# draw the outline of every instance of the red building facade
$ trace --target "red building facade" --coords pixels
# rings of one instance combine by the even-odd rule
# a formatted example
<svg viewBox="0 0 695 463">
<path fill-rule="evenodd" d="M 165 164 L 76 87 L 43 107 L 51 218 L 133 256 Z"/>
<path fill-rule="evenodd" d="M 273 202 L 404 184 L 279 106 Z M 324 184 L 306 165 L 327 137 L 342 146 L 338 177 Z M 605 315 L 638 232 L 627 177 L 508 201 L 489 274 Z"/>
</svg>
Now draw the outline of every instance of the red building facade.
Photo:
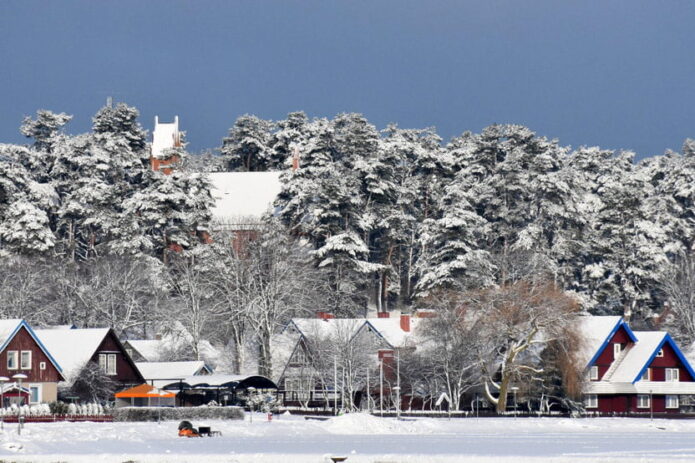
<svg viewBox="0 0 695 463">
<path fill-rule="evenodd" d="M 691 411 L 695 403 L 695 372 L 674 341 L 668 333 L 655 331 L 633 332 L 626 323 L 618 317 L 593 317 L 593 323 L 602 318 L 607 324 L 594 323 L 593 328 L 611 326 L 606 336 L 587 333 L 587 338 L 594 340 L 593 355 L 587 364 L 587 382 L 584 389 L 586 410 L 606 414 L 642 414 L 665 413 L 671 414 Z"/>
</svg>

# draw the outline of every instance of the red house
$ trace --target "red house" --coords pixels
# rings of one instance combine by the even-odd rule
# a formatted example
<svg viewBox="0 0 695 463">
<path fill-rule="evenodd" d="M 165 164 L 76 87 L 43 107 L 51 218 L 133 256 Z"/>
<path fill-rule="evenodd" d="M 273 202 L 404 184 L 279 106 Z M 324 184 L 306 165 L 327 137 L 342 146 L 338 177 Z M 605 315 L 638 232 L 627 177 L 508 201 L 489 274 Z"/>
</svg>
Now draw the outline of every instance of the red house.
<svg viewBox="0 0 695 463">
<path fill-rule="evenodd" d="M 114 331 L 108 328 L 80 329 L 73 329 L 57 328 L 36 330 L 37 336 L 55 357 L 61 365 L 67 382 L 65 386 L 70 387 L 82 372 L 84 368 L 90 364 L 101 369 L 103 373 L 116 383 L 121 390 L 145 382 L 143 377 L 117 337 Z"/>
<path fill-rule="evenodd" d="M 0 375 L 10 379 L 2 387 L 4 405 L 11 403 L 38 403 L 55 401 L 57 397 L 57 383 L 64 380 L 60 366 L 26 321 L 19 319 L 0 320 Z M 21 382 L 16 378 L 12 378 L 17 375 L 25 375 Z"/>
<path fill-rule="evenodd" d="M 678 413 L 692 407 L 691 396 L 695 394 L 695 372 L 674 341 L 668 333 L 653 331 L 632 331 L 621 317 L 597 317 L 587 316 L 580 322 L 586 342 L 584 351 L 586 362 L 587 380 L 584 389 L 585 410 L 603 413 L 647 414 L 652 413 Z"/>
</svg>

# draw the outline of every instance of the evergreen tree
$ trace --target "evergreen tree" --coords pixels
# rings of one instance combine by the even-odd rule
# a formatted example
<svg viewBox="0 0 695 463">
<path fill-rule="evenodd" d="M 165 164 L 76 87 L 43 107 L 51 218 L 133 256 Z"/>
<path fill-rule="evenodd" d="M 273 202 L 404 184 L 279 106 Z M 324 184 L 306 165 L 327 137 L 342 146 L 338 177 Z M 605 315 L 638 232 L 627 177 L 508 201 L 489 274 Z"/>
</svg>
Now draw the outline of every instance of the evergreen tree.
<svg viewBox="0 0 695 463">
<path fill-rule="evenodd" d="M 272 161 L 271 137 L 272 123 L 252 115 L 243 115 L 236 120 L 234 125 L 229 131 L 229 136 L 223 139 L 223 144 L 220 150 L 228 171 L 266 171 L 271 167 Z"/>
</svg>

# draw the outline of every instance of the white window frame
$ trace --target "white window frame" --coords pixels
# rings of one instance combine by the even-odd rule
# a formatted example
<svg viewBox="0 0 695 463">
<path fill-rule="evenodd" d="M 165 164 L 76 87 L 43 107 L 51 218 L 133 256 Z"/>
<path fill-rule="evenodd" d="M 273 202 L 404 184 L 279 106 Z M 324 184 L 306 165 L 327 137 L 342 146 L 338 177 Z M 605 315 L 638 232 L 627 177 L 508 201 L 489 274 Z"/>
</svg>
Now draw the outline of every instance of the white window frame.
<svg viewBox="0 0 695 463">
<path fill-rule="evenodd" d="M 614 343 L 613 345 L 613 349 L 614 359 L 615 359 L 619 356 L 622 351 L 622 345 L 619 343 Z"/>
<path fill-rule="evenodd" d="M 39 365 L 39 369 L 41 370 L 45 370 L 46 368 L 46 362 L 40 362 Z"/>
<path fill-rule="evenodd" d="M 649 367 L 645 369 L 640 379 L 640 380 L 645 381 L 650 381 L 651 379 L 651 367 L 650 369 Z"/>
<path fill-rule="evenodd" d="M 11 351 L 7 351 L 7 369 L 10 370 L 18 370 L 19 368 L 19 351 L 13 350 Z"/>
<path fill-rule="evenodd" d="M 584 402 L 585 408 L 589 409 L 593 409 L 598 408 L 598 396 L 595 394 L 586 394 L 584 397 Z"/>
<path fill-rule="evenodd" d="M 663 349 L 664 348 L 660 349 L 659 350 L 657 353 L 656 357 L 662 357 L 664 356 L 664 352 Z"/>
<path fill-rule="evenodd" d="M 589 375 L 589 379 L 593 381 L 594 380 L 599 380 L 599 371 L 598 366 L 591 366 L 590 368 Z"/>
<path fill-rule="evenodd" d="M 679 382 L 679 369 L 677 368 L 666 368 L 665 371 L 665 381 L 668 382 Z"/>
<path fill-rule="evenodd" d="M 646 394 L 638 394 L 637 397 L 637 408 L 645 409 L 646 408 L 650 408 L 650 395 Z"/>
<path fill-rule="evenodd" d="M 109 376 L 113 376 L 117 375 L 117 355 L 114 353 L 99 353 L 99 366 L 101 370 L 105 375 Z"/>
<path fill-rule="evenodd" d="M 28 384 L 27 387 L 29 390 L 29 403 L 32 404 L 36 404 L 41 403 L 42 397 L 42 385 L 40 384 Z M 36 389 L 37 391 L 37 400 L 35 401 L 33 400 L 32 393 L 32 389 Z"/>
<path fill-rule="evenodd" d="M 31 370 L 32 366 L 32 351 L 28 350 L 23 350 L 21 351 L 20 352 L 20 370 Z M 25 358 L 27 359 L 26 363 L 24 362 Z"/>
<path fill-rule="evenodd" d="M 665 408 L 670 409 L 678 409 L 679 407 L 679 396 L 677 395 L 666 395 L 665 400 Z"/>
</svg>

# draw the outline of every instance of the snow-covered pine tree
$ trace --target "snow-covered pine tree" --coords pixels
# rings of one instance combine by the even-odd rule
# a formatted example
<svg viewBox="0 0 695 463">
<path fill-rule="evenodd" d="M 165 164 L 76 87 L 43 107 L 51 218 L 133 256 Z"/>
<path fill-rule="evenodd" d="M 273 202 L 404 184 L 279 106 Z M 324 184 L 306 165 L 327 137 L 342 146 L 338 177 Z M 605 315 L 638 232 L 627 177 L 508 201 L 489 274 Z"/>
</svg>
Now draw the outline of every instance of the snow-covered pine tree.
<svg viewBox="0 0 695 463">
<path fill-rule="evenodd" d="M 199 241 L 201 232 L 206 231 L 211 218 L 212 199 L 209 180 L 203 174 L 193 174 L 183 171 L 176 171 L 169 175 L 155 173 L 152 183 L 143 190 L 124 201 L 124 217 L 130 217 L 131 221 L 120 225 L 126 230 L 140 230 L 140 236 L 130 242 L 129 249 L 121 249 L 121 252 L 144 252 L 160 257 L 166 264 L 169 251 L 194 247 Z"/>
<path fill-rule="evenodd" d="M 598 302 L 597 311 L 606 313 L 621 314 L 628 318 L 639 314 L 644 318 L 649 317 L 653 308 L 653 292 L 659 282 L 660 272 L 668 260 L 664 248 L 667 239 L 662 230 L 649 219 L 645 201 L 651 194 L 651 185 L 646 171 L 633 165 L 633 153 L 624 152 L 611 160 L 611 169 L 598 180 L 598 192 L 601 202 L 600 208 L 593 212 L 596 216 L 590 236 L 590 252 L 588 262 L 583 271 L 590 284 L 590 296 Z"/>
<path fill-rule="evenodd" d="M 282 170 L 289 167 L 289 160 L 294 154 L 293 150 L 296 146 L 301 154 L 301 147 L 306 145 L 307 140 L 309 136 L 309 121 L 305 113 L 300 111 L 289 113 L 286 119 L 276 122 L 277 129 L 272 135 L 270 143 L 272 150 L 268 159 L 268 170 Z"/>
<path fill-rule="evenodd" d="M 238 118 L 230 129 L 228 137 L 224 138 L 220 150 L 228 171 L 266 171 L 270 169 L 272 162 L 271 134 L 273 126 L 272 122 L 247 114 Z"/>
</svg>

